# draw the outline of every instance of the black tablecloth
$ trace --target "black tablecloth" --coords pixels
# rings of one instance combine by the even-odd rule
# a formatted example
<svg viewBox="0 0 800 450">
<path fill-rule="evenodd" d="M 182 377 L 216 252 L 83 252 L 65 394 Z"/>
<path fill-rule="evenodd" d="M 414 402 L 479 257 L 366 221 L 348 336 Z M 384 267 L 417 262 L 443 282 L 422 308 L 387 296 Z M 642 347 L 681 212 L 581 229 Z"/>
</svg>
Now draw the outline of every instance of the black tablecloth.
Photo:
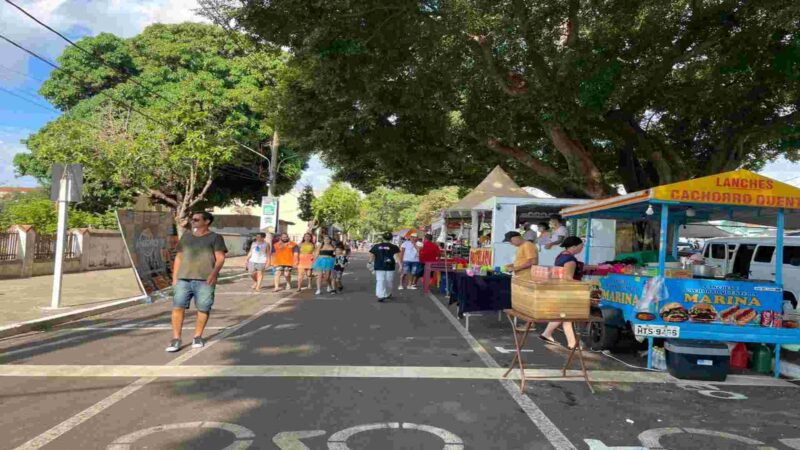
<svg viewBox="0 0 800 450">
<path fill-rule="evenodd" d="M 450 303 L 457 302 L 459 315 L 469 312 L 484 311 L 497 311 L 511 308 L 511 276 L 504 274 L 482 276 L 476 275 L 472 277 L 467 276 L 465 272 L 450 273 Z"/>
</svg>

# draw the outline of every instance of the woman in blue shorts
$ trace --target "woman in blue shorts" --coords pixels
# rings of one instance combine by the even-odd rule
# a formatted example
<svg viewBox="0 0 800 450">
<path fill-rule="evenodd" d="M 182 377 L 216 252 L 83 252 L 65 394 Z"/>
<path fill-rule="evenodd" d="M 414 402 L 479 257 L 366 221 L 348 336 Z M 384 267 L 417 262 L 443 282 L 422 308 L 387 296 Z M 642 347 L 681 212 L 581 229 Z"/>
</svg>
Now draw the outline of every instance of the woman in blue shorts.
<svg viewBox="0 0 800 450">
<path fill-rule="evenodd" d="M 315 257 L 312 269 L 318 272 L 317 283 L 317 288 L 316 295 L 321 294 L 322 284 L 327 282 L 327 292 L 333 292 L 331 281 L 331 273 L 335 265 L 335 248 L 330 237 L 331 236 L 323 236 L 323 241 L 318 247 L 315 253 Z"/>
</svg>

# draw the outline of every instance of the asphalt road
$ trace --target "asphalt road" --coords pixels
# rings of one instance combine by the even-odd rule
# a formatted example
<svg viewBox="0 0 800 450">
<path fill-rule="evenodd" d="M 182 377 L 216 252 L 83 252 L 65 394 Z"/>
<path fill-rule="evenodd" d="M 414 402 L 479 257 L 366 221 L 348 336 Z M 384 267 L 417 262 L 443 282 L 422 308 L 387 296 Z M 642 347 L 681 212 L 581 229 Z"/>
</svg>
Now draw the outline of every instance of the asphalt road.
<svg viewBox="0 0 800 450">
<path fill-rule="evenodd" d="M 566 358 L 565 350 L 531 342 L 525 355 L 531 373 L 552 377 L 542 381 L 530 381 L 523 394 L 514 380 L 501 380 L 502 368 L 511 362 L 513 341 L 507 321 L 492 314 L 472 319 L 467 333 L 445 301 L 416 291 L 395 292 L 395 300 L 377 304 L 363 257 L 356 257 L 343 294 L 315 296 L 311 292 L 249 293 L 247 280 L 221 284 L 207 335 L 209 343 L 202 351 L 185 348 L 175 355 L 163 352 L 169 338 L 169 304 L 164 302 L 132 308 L 47 331 L 0 341 L 0 448 L 6 449 L 330 449 L 558 449 L 657 448 L 800 449 L 800 392 L 795 384 L 766 377 L 738 376 L 723 384 L 684 383 L 661 374 L 639 371 L 598 353 L 586 356 L 597 393 L 591 394 L 583 380 L 552 378 Z M 642 361 L 634 354 L 617 356 L 634 366 Z M 184 332 L 184 343 L 190 343 L 193 312 Z"/>
</svg>

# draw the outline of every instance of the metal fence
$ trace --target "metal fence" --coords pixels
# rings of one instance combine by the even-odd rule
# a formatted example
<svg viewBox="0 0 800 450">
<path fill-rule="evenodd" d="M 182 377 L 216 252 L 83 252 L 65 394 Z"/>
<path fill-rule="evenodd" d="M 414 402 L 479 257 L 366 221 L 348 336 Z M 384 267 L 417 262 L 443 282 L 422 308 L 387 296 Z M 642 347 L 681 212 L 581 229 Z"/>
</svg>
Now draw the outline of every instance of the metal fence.
<svg viewBox="0 0 800 450">
<path fill-rule="evenodd" d="M 57 237 L 56 235 L 38 235 L 36 239 L 34 247 L 34 261 L 49 261 L 55 259 L 55 253 Z M 80 251 L 78 247 L 78 241 L 72 233 L 68 233 L 65 240 L 64 257 L 65 260 L 78 259 L 80 255 Z"/>
<path fill-rule="evenodd" d="M 0 261 L 15 261 L 18 257 L 18 251 L 19 235 L 16 233 L 0 233 Z"/>
</svg>

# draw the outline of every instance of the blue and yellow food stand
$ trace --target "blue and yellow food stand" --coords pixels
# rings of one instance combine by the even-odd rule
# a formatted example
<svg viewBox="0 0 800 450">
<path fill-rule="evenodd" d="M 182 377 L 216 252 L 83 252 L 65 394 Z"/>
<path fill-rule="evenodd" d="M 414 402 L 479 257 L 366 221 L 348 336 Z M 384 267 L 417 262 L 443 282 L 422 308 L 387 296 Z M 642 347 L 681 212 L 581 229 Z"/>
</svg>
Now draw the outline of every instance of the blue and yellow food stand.
<svg viewBox="0 0 800 450">
<path fill-rule="evenodd" d="M 598 280 L 603 293 L 600 305 L 606 327 L 630 327 L 636 335 L 648 338 L 648 367 L 652 369 L 653 337 L 666 338 L 775 344 L 775 375 L 780 376 L 780 344 L 800 344 L 800 329 L 784 327 L 772 318 L 783 312 L 783 242 L 785 228 L 800 229 L 800 189 L 745 170 L 739 170 L 666 185 L 564 209 L 561 214 L 566 218 L 611 219 L 635 222 L 646 220 L 659 222 L 658 270 L 653 275 L 664 278 L 656 300 L 645 311 L 640 304 L 647 283 L 655 276 L 629 274 L 609 274 Z M 777 227 L 774 280 L 730 280 L 719 278 L 687 276 L 685 270 L 670 269 L 667 264 L 668 255 L 678 259 L 677 243 L 682 225 L 703 221 L 726 220 Z M 588 261 L 590 248 L 587 242 L 584 260 Z"/>
</svg>

